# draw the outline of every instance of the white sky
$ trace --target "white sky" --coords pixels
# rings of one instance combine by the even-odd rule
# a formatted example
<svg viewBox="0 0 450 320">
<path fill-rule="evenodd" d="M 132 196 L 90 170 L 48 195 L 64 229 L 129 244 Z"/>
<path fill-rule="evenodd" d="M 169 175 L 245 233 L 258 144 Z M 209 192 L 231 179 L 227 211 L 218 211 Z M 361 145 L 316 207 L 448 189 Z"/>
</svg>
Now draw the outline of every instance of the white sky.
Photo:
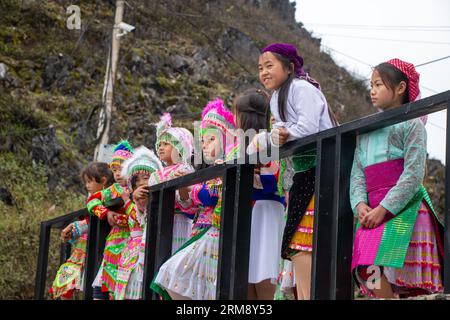
<svg viewBox="0 0 450 320">
<path fill-rule="evenodd" d="M 371 74 L 371 69 L 369 65 L 373 66 L 393 58 L 398 58 L 412 63 L 416 65 L 450 55 L 450 0 L 381 0 L 373 1 L 351 0 L 296 0 L 296 19 L 304 24 L 305 28 L 313 33 L 313 36 L 322 38 L 322 50 L 330 53 L 336 63 L 362 78 L 369 78 Z M 450 58 L 416 68 L 420 74 L 421 97 L 425 97 L 445 91 L 450 90 Z M 426 127 L 428 135 L 428 152 L 431 158 L 438 159 L 445 163 L 445 139 L 446 113 L 443 111 L 429 115 Z M 396 41 L 368 39 L 363 38 L 392 39 Z M 446 44 L 438 44 L 434 42 L 443 42 Z"/>
</svg>

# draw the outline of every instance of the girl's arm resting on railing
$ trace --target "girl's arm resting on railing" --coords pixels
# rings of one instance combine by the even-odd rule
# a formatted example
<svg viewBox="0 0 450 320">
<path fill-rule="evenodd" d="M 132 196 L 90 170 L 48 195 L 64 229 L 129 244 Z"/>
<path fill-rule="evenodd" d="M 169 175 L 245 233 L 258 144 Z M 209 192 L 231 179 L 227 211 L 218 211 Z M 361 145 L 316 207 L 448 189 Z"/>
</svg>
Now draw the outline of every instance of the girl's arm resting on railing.
<svg viewBox="0 0 450 320">
<path fill-rule="evenodd" d="M 80 237 L 83 235 L 88 233 L 89 223 L 88 217 L 84 219 L 79 221 L 72 222 L 73 227 L 69 241 L 69 243 L 73 243 L 74 242 Z"/>
<path fill-rule="evenodd" d="M 198 205 L 195 205 L 190 196 L 191 196 L 191 188 L 187 188 L 187 197 L 186 199 L 186 195 L 180 194 L 180 190 L 177 190 L 175 196 L 175 208 L 179 210 L 192 219 L 199 209 Z"/>
<path fill-rule="evenodd" d="M 287 103 L 292 108 L 293 112 L 290 113 L 289 107 L 288 110 L 287 121 L 283 123 L 277 122 L 273 125 L 273 129 L 284 127 L 289 133 L 288 141 L 290 141 L 305 137 L 319 132 L 321 116 L 324 112 L 328 112 L 325 108 L 324 102 L 321 97 L 318 90 L 309 84 L 302 81 L 300 81 L 291 86 Z"/>
<path fill-rule="evenodd" d="M 103 196 L 101 191 L 99 191 L 90 196 L 88 200 L 87 201 L 87 208 L 90 214 L 94 215 L 101 219 L 104 219 L 109 210 L 103 205 Z"/>
</svg>

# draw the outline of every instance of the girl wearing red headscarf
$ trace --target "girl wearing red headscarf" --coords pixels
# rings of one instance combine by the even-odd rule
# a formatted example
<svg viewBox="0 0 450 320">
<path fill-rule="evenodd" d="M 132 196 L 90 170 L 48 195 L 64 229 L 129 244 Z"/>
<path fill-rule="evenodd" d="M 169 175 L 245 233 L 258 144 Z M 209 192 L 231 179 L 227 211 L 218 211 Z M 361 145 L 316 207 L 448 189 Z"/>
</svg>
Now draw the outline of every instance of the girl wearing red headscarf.
<svg viewBox="0 0 450 320">
<path fill-rule="evenodd" d="M 351 175 L 350 190 L 351 205 L 359 220 L 354 242 L 352 262 L 352 273 L 363 292 L 375 297 L 388 298 L 410 296 L 443 291 L 441 278 L 443 250 L 441 236 L 442 228 L 437 218 L 428 194 L 422 184 L 426 166 L 426 132 L 423 122 L 417 118 L 358 136 Z M 419 95 L 419 75 L 412 64 L 396 59 L 392 59 L 375 67 L 371 79 L 371 98 L 373 105 L 381 111 L 388 110 L 416 100 Z"/>
<path fill-rule="evenodd" d="M 267 145 L 269 139 L 273 146 L 281 146 L 286 142 L 304 137 L 332 127 L 337 124 L 320 89 L 320 85 L 303 70 L 303 58 L 299 56 L 296 49 L 293 45 L 281 43 L 275 43 L 264 48 L 258 62 L 260 80 L 266 89 L 273 91 L 270 103 L 270 109 L 275 121 L 270 135 L 266 135 L 266 142 L 262 142 L 260 135 L 258 145 Z M 281 161 L 281 170 L 284 190 L 288 192 L 288 214 L 283 235 L 281 257 L 293 261 L 295 277 L 297 286 L 297 294 L 299 299 L 310 299 L 313 226 L 314 216 L 314 201 L 316 150 L 312 149 Z"/>
</svg>

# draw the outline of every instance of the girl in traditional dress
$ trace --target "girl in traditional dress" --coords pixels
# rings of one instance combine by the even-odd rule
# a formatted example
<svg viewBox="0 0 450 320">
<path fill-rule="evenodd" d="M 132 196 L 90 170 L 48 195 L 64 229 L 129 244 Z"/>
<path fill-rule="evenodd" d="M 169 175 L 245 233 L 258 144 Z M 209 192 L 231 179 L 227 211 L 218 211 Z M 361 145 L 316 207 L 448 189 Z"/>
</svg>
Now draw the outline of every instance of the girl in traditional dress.
<svg viewBox="0 0 450 320">
<path fill-rule="evenodd" d="M 144 264 L 145 248 L 145 242 L 144 231 L 146 227 L 148 198 L 148 181 L 151 174 L 158 170 L 162 170 L 162 165 L 160 161 L 154 153 L 142 145 L 141 147 L 137 148 L 133 156 L 122 164 L 122 174 L 127 180 L 128 187 L 131 192 L 131 199 L 128 199 L 125 206 L 130 231 L 130 235 L 122 252 L 117 267 L 117 278 L 114 295 L 115 300 L 135 300 L 142 299 L 142 291 Z"/>
<path fill-rule="evenodd" d="M 295 47 L 289 44 L 277 43 L 264 47 L 258 63 L 260 81 L 267 89 L 273 91 L 270 102 L 270 109 L 275 121 L 270 135 L 265 135 L 273 146 L 281 146 L 286 142 L 304 137 L 332 127 L 337 124 L 317 81 L 311 78 L 303 69 L 303 58 L 299 56 Z M 283 258 L 292 261 L 297 285 L 297 293 L 298 299 L 310 299 L 310 293 L 314 209 L 314 201 L 316 150 L 312 149 L 301 153 L 287 159 L 281 160 L 281 165 L 282 182 L 284 189 L 289 191 L 288 214 L 283 236 L 281 254 Z"/>
<path fill-rule="evenodd" d="M 168 260 L 161 266 L 151 285 L 152 289 L 158 293 L 165 299 L 178 299 L 211 300 L 216 299 L 216 290 L 219 242 L 222 183 L 221 179 L 215 178 L 192 188 L 190 197 L 195 205 L 202 206 L 206 210 L 201 210 L 194 226 L 194 236 L 187 242 Z M 202 112 L 202 149 L 205 160 L 210 163 L 221 163 L 235 154 L 236 150 L 234 134 L 235 125 L 232 113 L 224 107 L 222 100 L 218 99 L 208 103 Z"/>
<path fill-rule="evenodd" d="M 354 242 L 352 262 L 352 272 L 363 292 L 380 298 L 391 298 L 438 292 L 442 291 L 442 264 L 443 250 L 440 225 L 427 192 L 422 184 L 424 177 L 426 162 L 426 131 L 423 123 L 417 118 L 364 134 L 358 137 L 351 174 L 350 191 L 351 205 L 359 220 Z M 374 106 L 382 111 L 392 109 L 416 100 L 419 95 L 419 75 L 412 64 L 396 59 L 392 59 L 375 67 L 371 79 L 371 99 Z"/>
<path fill-rule="evenodd" d="M 89 212 L 101 219 L 106 219 L 111 227 L 110 231 L 106 239 L 102 262 L 96 277 L 93 283 L 93 296 L 94 300 L 103 300 L 114 299 L 114 293 L 117 274 L 117 266 L 122 252 L 129 237 L 130 231 L 128 227 L 126 211 L 125 205 L 115 210 L 118 212 L 111 211 L 104 205 L 111 200 L 128 197 L 129 192 L 127 188 L 126 181 L 121 174 L 121 166 L 124 161 L 132 156 L 134 150 L 127 140 L 122 140 L 115 146 L 112 160 L 109 165 L 114 175 L 115 183 L 109 187 L 94 194 L 88 199 L 87 207 Z"/>
<path fill-rule="evenodd" d="M 252 300 L 273 300 L 279 271 L 279 261 L 284 223 L 284 196 L 278 192 L 279 161 L 270 161 L 265 164 L 259 163 L 256 167 L 255 172 L 252 198 L 253 204 L 251 226 L 248 298 Z M 267 131 L 269 124 L 269 96 L 263 91 L 259 89 L 249 89 L 235 99 L 232 109 L 238 129 L 242 129 L 247 135 L 251 129 L 258 132 L 262 130 Z M 250 154 L 255 147 L 250 145 L 248 149 Z M 245 141 L 239 141 L 240 146 L 244 147 Z"/>
<path fill-rule="evenodd" d="M 155 146 L 159 158 L 164 165 L 164 168 L 153 173 L 149 180 L 149 185 L 155 185 L 168 180 L 193 172 L 194 170 L 190 163 L 193 154 L 194 144 L 193 137 L 190 131 L 184 128 L 178 127 L 172 127 L 172 119 L 170 113 L 165 113 L 161 118 L 157 126 L 157 138 Z M 192 230 L 192 220 L 198 209 L 189 198 L 189 192 L 190 188 L 182 188 L 182 190 L 177 190 L 176 195 L 174 223 L 173 230 L 172 253 L 175 253 L 190 237 Z"/>
<path fill-rule="evenodd" d="M 51 295 L 53 299 L 57 299 L 68 300 L 73 298 L 73 294 L 75 290 L 82 291 L 84 282 L 84 271 L 89 220 L 87 216 L 86 218 L 72 223 L 62 230 L 61 235 L 61 239 L 64 243 L 69 242 L 72 246 L 72 251 L 71 255 L 65 263 L 61 265 L 57 273 L 54 281 L 50 290 Z M 95 162 L 90 164 L 82 170 L 81 177 L 85 185 L 89 195 L 94 194 L 107 187 L 113 183 L 113 175 L 106 163 Z"/>
</svg>

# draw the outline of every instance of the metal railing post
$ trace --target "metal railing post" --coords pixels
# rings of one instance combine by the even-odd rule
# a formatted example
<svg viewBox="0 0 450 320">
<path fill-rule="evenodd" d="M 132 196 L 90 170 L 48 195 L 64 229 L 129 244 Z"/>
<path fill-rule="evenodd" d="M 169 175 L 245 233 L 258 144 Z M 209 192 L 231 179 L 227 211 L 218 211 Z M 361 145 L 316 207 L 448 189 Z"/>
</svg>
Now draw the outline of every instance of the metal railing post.
<svg viewBox="0 0 450 320">
<path fill-rule="evenodd" d="M 232 248 L 231 263 L 231 272 L 230 299 L 235 300 L 247 300 L 250 247 L 251 226 L 252 212 L 252 199 L 254 172 L 254 165 L 245 164 L 238 166 L 234 207 L 233 232 L 233 237 L 230 239 Z"/>
<path fill-rule="evenodd" d="M 334 286 L 332 294 L 334 293 L 333 299 L 344 300 L 348 300 L 353 298 L 352 276 L 350 271 L 351 267 L 353 236 L 353 227 L 354 221 L 353 214 L 350 203 L 349 189 L 350 183 L 350 177 L 356 143 L 356 138 L 354 134 L 348 134 L 344 135 L 338 135 L 337 140 L 337 177 L 338 177 L 336 194 L 338 202 L 335 214 L 334 228 L 335 232 L 333 239 L 336 260 L 334 264 L 333 275 L 332 277 Z"/>
<path fill-rule="evenodd" d="M 446 155 L 445 178 L 445 226 L 444 231 L 444 249 L 445 253 L 444 258 L 444 280 L 443 278 L 444 291 L 446 294 L 450 294 L 450 100 L 447 101 L 446 139 Z"/>
<path fill-rule="evenodd" d="M 93 290 L 92 285 L 95 279 L 96 274 L 95 274 L 97 250 L 96 246 L 97 244 L 97 230 L 99 222 L 98 218 L 94 216 L 89 216 L 89 224 L 87 244 L 86 251 L 85 270 L 85 274 L 84 293 L 84 300 L 93 300 Z"/>
<path fill-rule="evenodd" d="M 172 253 L 173 224 L 174 219 L 175 189 L 162 189 L 160 193 L 159 199 L 158 212 L 157 211 L 158 217 L 157 233 L 156 242 L 156 247 L 153 253 L 154 255 L 156 253 L 154 269 L 157 273 L 162 264 L 171 257 Z"/>
<path fill-rule="evenodd" d="M 150 200 L 147 209 L 147 218 L 145 230 L 145 238 L 146 236 L 145 245 L 144 270 L 143 283 L 143 299 L 146 300 L 152 300 L 150 299 L 159 300 L 158 295 L 150 289 L 150 285 L 158 269 L 155 269 L 157 258 L 156 256 L 160 253 L 156 251 L 158 222 L 160 198 L 161 190 L 150 192 Z"/>
<path fill-rule="evenodd" d="M 60 255 L 59 264 L 62 265 L 67 259 L 70 256 L 71 252 L 71 244 L 69 243 L 61 243 L 60 248 Z"/>
<path fill-rule="evenodd" d="M 40 229 L 40 237 L 39 252 L 37 266 L 35 285 L 35 300 L 43 300 L 45 295 L 46 282 L 48 261 L 50 238 L 51 225 L 49 225 L 45 222 L 42 221 Z"/>
<path fill-rule="evenodd" d="M 222 196 L 221 219 L 220 224 L 221 226 L 219 244 L 219 252 L 217 276 L 216 289 L 216 298 L 220 300 L 229 300 L 231 293 L 231 272 L 232 268 L 231 263 L 231 257 L 233 250 L 231 240 L 233 236 L 233 219 L 236 189 L 237 167 L 233 167 L 227 169 L 222 180 L 223 185 Z"/>
<path fill-rule="evenodd" d="M 312 263 L 311 282 L 311 299 L 331 299 L 332 284 L 331 273 L 332 275 L 333 262 L 336 258 L 332 249 L 333 233 L 333 214 L 336 210 L 335 191 L 336 170 L 335 166 L 336 152 L 336 136 L 317 141 L 317 160 L 315 190 L 314 225 Z"/>
</svg>

